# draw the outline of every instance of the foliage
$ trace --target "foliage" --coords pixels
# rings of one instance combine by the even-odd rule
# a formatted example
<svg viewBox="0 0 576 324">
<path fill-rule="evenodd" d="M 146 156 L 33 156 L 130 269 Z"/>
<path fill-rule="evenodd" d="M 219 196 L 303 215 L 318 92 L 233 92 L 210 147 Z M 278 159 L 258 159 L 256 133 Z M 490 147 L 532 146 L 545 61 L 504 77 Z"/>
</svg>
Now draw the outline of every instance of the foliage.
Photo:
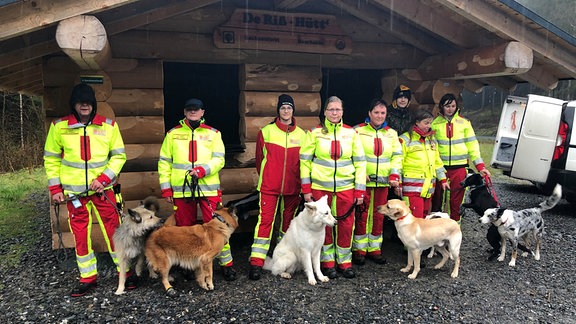
<svg viewBox="0 0 576 324">
<path fill-rule="evenodd" d="M 0 107 L 1 111 L 0 120 L 0 151 L 0 172 L 5 172 L 18 170 L 24 168 L 32 168 L 42 164 L 43 146 L 46 132 L 44 124 L 45 120 L 44 113 L 40 99 L 33 97 L 21 96 L 17 94 L 5 92 L 0 92 Z"/>
<path fill-rule="evenodd" d="M 45 217 L 45 215 L 39 215 L 35 209 L 35 201 L 28 201 L 27 199 L 32 193 L 39 192 L 46 188 L 46 177 L 42 168 L 22 170 L 17 172 L 0 174 L 0 266 L 5 267 L 16 266 L 20 261 L 21 256 L 37 243 L 38 237 L 35 233 L 37 232 L 35 219 L 38 217 Z"/>
</svg>

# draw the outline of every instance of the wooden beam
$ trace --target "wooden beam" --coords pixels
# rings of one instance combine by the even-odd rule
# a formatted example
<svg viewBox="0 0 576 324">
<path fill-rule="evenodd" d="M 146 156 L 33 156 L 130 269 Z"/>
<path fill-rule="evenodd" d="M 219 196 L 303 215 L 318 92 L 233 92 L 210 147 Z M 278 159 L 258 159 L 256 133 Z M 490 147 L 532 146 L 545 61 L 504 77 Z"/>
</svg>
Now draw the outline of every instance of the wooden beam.
<svg viewBox="0 0 576 324">
<path fill-rule="evenodd" d="M 39 29 L 64 19 L 87 13 L 94 13 L 127 4 L 138 0 L 110 0 L 88 1 L 66 0 L 52 1 L 54 0 L 36 0 L 34 1 L 19 1 L 12 4 L 0 7 L 0 24 L 2 27 L 0 30 L 0 41 Z"/>
<path fill-rule="evenodd" d="M 428 54 L 435 54 L 449 50 L 439 42 L 430 37 L 422 37 L 423 31 L 398 20 L 394 19 L 394 15 L 383 15 L 381 11 L 366 3 L 362 4 L 356 1 L 350 0 L 324 0 L 336 7 L 344 10 L 353 16 L 369 24 L 378 29 L 382 30 L 403 41 L 412 45 Z"/>
<path fill-rule="evenodd" d="M 56 33 L 56 40 L 62 51 L 68 55 L 78 66 L 84 70 L 103 70 L 111 58 L 111 53 L 105 29 L 101 22 L 95 16 L 87 15 L 80 15 L 60 21 Z"/>
<path fill-rule="evenodd" d="M 451 79 L 460 80 L 465 79 L 490 77 L 521 74 L 527 72 L 532 67 L 533 61 L 533 55 L 531 49 L 518 42 L 509 42 L 494 46 L 467 50 L 444 55 L 438 55 L 427 59 L 417 70 L 424 80 Z"/>
<path fill-rule="evenodd" d="M 464 26 L 454 24 L 456 23 L 444 14 L 446 13 L 426 5 L 420 0 L 404 0 L 400 1 L 380 0 L 374 0 L 373 2 L 389 10 L 394 13 L 406 18 L 413 23 L 422 27 L 432 33 L 436 34 L 458 46 L 468 48 L 476 46 L 477 42 L 473 32 Z"/>
<path fill-rule="evenodd" d="M 138 12 L 134 15 L 108 22 L 104 21 L 104 24 L 109 35 L 114 35 L 129 30 L 165 19 L 201 8 L 222 1 L 220 0 L 187 0 L 185 1 L 180 1 L 176 3 L 164 6 L 154 8 L 154 9 L 143 12 Z"/>
<path fill-rule="evenodd" d="M 212 35 L 185 33 L 162 32 L 132 30 L 109 38 L 109 40 L 116 56 L 121 57 L 129 57 L 142 59 L 161 58 L 167 61 L 174 61 L 219 64 L 236 64 L 247 63 L 301 65 L 339 68 L 370 69 L 414 68 L 424 61 L 424 53 L 408 45 L 372 43 L 354 43 L 354 50 L 350 55 L 328 54 L 323 55 L 292 52 L 276 52 L 252 50 L 218 49 L 213 46 Z"/>
<path fill-rule="evenodd" d="M 275 5 L 275 9 L 276 8 L 280 10 L 293 9 L 298 7 L 302 5 L 308 1 L 306 0 L 274 0 Z"/>
<path fill-rule="evenodd" d="M 543 59 L 551 63 L 556 63 L 558 67 L 563 69 L 572 76 L 576 78 L 576 47 L 572 46 L 569 48 L 560 46 L 560 44 L 548 39 L 546 33 L 539 33 L 529 27 L 526 23 L 526 19 L 522 20 L 513 19 L 507 14 L 495 9 L 495 7 L 484 1 L 444 0 L 438 0 L 438 2 L 453 10 L 458 14 L 482 26 L 506 39 L 507 38 L 519 41 L 526 45 L 537 53 L 542 55 Z"/>
<path fill-rule="evenodd" d="M 543 66 L 539 65 L 535 65 L 527 72 L 523 74 L 518 75 L 517 77 L 530 83 L 542 89 L 549 90 L 555 89 L 558 84 L 558 78 L 552 74 L 547 71 Z"/>
</svg>

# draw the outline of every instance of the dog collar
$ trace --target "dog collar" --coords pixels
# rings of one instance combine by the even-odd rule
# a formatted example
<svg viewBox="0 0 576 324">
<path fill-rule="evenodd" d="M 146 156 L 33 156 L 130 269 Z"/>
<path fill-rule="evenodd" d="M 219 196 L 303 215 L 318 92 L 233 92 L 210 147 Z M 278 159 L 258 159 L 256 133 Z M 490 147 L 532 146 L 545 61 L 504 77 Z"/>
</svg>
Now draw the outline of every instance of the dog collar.
<svg viewBox="0 0 576 324">
<path fill-rule="evenodd" d="M 409 214 L 408 213 L 396 219 L 396 221 L 399 221 L 407 217 Z"/>
<path fill-rule="evenodd" d="M 222 222 L 228 226 L 229 226 L 229 225 L 222 216 L 216 213 L 213 213 L 212 218 L 218 219 L 218 220 Z"/>
</svg>

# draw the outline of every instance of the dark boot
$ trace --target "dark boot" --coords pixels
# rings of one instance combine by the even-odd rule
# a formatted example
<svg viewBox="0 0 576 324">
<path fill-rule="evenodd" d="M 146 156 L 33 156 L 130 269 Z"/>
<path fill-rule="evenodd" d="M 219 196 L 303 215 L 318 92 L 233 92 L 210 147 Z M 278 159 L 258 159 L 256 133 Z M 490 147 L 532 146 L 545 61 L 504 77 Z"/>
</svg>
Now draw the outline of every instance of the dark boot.
<svg viewBox="0 0 576 324">
<path fill-rule="evenodd" d="M 85 295 L 97 286 L 97 281 L 92 281 L 94 282 L 81 282 L 76 286 L 73 288 L 70 294 L 73 297 L 80 297 Z"/>
</svg>

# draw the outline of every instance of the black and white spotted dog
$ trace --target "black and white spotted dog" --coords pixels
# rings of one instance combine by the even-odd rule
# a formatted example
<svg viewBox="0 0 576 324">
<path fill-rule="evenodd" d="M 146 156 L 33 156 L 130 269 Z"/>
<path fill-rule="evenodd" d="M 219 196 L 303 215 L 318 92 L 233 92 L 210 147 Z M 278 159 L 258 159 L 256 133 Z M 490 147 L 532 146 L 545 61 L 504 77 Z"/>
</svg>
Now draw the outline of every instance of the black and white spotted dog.
<svg viewBox="0 0 576 324">
<path fill-rule="evenodd" d="M 509 266 L 514 267 L 516 263 L 518 243 L 520 239 L 531 241 L 535 242 L 535 247 L 534 260 L 540 260 L 540 252 L 541 242 L 544 230 L 544 222 L 541 213 L 552 208 L 558 203 L 562 196 L 562 190 L 561 185 L 557 184 L 554 189 L 552 195 L 549 197 L 537 207 L 517 211 L 501 208 L 490 208 L 485 211 L 483 216 L 479 219 L 482 223 L 486 224 L 490 222 L 496 226 L 502 238 L 500 255 L 497 261 L 503 261 L 506 253 L 506 240 L 511 241 L 512 251 L 511 259 Z"/>
<path fill-rule="evenodd" d="M 460 213 L 464 215 L 464 209 L 468 208 L 472 209 L 480 216 L 484 215 L 485 211 L 490 208 L 495 208 L 499 207 L 498 203 L 489 190 L 481 174 L 472 172 L 467 174 L 467 176 L 461 183 L 462 188 L 469 188 L 467 193 L 466 202 L 462 204 Z M 487 239 L 492 248 L 490 251 L 490 256 L 488 257 L 488 261 L 493 261 L 499 256 L 501 248 L 501 237 L 496 226 L 491 224 L 487 231 L 486 236 Z M 518 248 L 526 253 L 531 251 L 522 244 L 518 244 Z"/>
</svg>

